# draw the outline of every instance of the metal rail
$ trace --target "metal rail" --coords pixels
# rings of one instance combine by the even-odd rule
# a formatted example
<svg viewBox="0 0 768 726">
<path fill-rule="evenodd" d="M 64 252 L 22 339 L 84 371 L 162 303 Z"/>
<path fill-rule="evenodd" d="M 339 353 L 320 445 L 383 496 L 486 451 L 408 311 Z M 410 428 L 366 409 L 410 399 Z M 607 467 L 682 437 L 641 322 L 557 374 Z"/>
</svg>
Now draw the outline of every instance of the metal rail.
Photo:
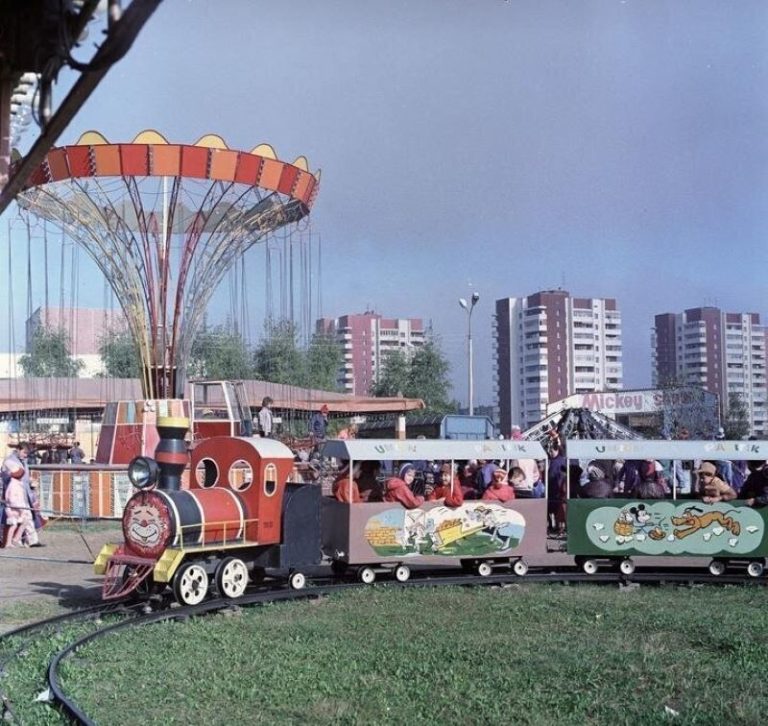
<svg viewBox="0 0 768 726">
<path fill-rule="evenodd" d="M 18 627 L 0 635 L 0 645 L 4 646 L 20 637 L 20 642 L 10 649 L 0 660 L 0 676 L 3 675 L 9 663 L 20 656 L 33 638 L 43 633 L 49 628 L 67 623 L 74 623 L 78 621 L 92 619 L 97 621 L 101 616 L 119 614 L 136 617 L 132 611 L 144 607 L 144 603 L 139 603 L 127 608 L 124 600 L 118 603 L 102 603 L 93 606 L 59 614 L 46 619 Z M 0 690 L 0 699 L 2 718 L 8 720 L 15 720 L 15 716 L 10 699 Z"/>
</svg>

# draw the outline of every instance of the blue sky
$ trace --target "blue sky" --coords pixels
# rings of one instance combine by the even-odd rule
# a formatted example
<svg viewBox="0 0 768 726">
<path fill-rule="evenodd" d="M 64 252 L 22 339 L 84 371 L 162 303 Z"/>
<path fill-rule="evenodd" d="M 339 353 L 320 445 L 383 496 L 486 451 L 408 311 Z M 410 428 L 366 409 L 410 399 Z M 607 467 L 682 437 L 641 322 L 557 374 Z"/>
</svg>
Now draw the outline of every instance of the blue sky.
<svg viewBox="0 0 768 726">
<path fill-rule="evenodd" d="M 578 296 L 616 297 L 624 319 L 625 387 L 650 386 L 650 333 L 654 314 L 704 305 L 765 314 L 766 222 L 768 215 L 768 6 L 763 0 L 511 0 L 285 0 L 281 2 L 166 0 L 147 24 L 131 51 L 107 76 L 59 140 L 71 144 L 84 130 L 97 129 L 112 141 L 129 141 L 144 128 L 155 128 L 174 142 L 192 143 L 205 133 L 219 133 L 232 148 L 248 149 L 268 141 L 285 161 L 306 154 L 313 169 L 322 168 L 322 185 L 312 217 L 312 238 L 322 240 L 322 302 L 312 309 L 329 317 L 372 308 L 388 316 L 419 316 L 431 322 L 452 365 L 455 396 L 466 403 L 466 317 L 456 300 L 476 290 L 482 296 L 474 314 L 476 403 L 491 403 L 491 320 L 494 300 L 561 286 Z M 246 258 L 252 286 L 251 322 L 259 329 L 265 303 L 263 251 Z M 53 294 L 99 307 L 109 295 L 95 284 Z M 17 251 L 19 226 L 10 210 L 0 224 L 0 255 L 5 255 L 9 223 Z M 22 272 L 14 309 L 17 320 L 28 298 Z M 228 297 L 225 290 L 215 297 L 212 319 L 225 313 Z M 30 295 L 38 305 L 42 287 L 36 277 Z M 83 259 L 78 277 L 91 280 Z M 56 96 L 62 98 L 67 80 L 63 77 Z"/>
</svg>

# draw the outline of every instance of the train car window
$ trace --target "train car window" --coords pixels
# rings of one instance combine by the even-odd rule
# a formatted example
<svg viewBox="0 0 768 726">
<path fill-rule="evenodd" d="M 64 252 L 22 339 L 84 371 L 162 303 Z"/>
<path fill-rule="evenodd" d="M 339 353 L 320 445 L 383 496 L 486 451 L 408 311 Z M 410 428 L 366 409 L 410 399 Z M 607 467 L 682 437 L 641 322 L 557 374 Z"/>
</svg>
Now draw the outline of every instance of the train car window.
<svg viewBox="0 0 768 726">
<path fill-rule="evenodd" d="M 237 491 L 245 491 L 252 485 L 253 479 L 253 470 L 250 464 L 243 459 L 239 459 L 232 464 L 229 470 L 229 482 L 231 487 Z"/>
<path fill-rule="evenodd" d="M 203 458 L 197 465 L 195 471 L 195 476 L 197 484 L 203 488 L 210 488 L 216 485 L 219 477 L 219 471 L 218 466 L 214 460 L 209 458 Z"/>
<path fill-rule="evenodd" d="M 264 470 L 264 492 L 266 496 L 270 496 L 274 495 L 277 489 L 277 467 L 273 464 L 267 464 Z"/>
</svg>

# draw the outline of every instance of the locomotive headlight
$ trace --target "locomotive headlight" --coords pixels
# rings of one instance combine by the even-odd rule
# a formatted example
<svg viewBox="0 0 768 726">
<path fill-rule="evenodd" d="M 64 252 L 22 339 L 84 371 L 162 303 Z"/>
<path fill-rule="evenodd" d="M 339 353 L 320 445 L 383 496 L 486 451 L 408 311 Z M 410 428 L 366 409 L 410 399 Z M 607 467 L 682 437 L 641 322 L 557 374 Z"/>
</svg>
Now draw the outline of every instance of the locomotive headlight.
<svg viewBox="0 0 768 726">
<path fill-rule="evenodd" d="M 159 472 L 159 468 L 157 462 L 153 459 L 149 457 L 140 456 L 135 458 L 129 463 L 128 470 L 128 477 L 134 487 L 141 489 L 145 489 L 154 485 L 157 481 Z"/>
</svg>

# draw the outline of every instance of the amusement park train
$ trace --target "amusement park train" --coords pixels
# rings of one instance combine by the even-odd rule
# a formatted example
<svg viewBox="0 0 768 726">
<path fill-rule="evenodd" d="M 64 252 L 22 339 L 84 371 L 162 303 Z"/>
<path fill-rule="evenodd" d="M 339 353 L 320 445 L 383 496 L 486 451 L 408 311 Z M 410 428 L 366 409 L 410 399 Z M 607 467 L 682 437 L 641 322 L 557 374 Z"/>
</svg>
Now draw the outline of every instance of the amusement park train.
<svg viewBox="0 0 768 726">
<path fill-rule="evenodd" d="M 154 458 L 136 457 L 129 466 L 129 477 L 138 490 L 127 503 L 122 520 L 124 542 L 105 545 L 95 563 L 95 572 L 104 576 L 104 599 L 120 598 L 134 592 L 147 596 L 170 588 L 178 602 L 193 606 L 212 594 L 235 599 L 244 594 L 249 583 L 267 576 L 282 577 L 292 589 L 302 589 L 314 567 L 329 563 L 335 576 L 353 574 L 365 584 L 386 573 L 402 583 L 409 579 L 413 565 L 449 565 L 485 576 L 504 567 L 523 577 L 532 563 L 552 568 L 554 561 L 548 534 L 548 498 L 520 498 L 507 501 L 466 500 L 454 508 L 439 499 L 409 509 L 392 502 L 345 503 L 324 495 L 318 483 L 294 483 L 294 453 L 277 440 L 249 437 L 219 436 L 201 441 L 189 453 L 184 438 L 189 423 L 183 418 L 159 418 L 160 441 Z M 567 552 L 585 573 L 592 574 L 609 565 L 630 576 L 638 563 L 655 567 L 659 557 L 685 558 L 671 563 L 705 562 L 713 575 L 722 574 L 727 567 L 740 568 L 753 578 L 763 575 L 768 548 L 765 511 L 740 500 L 709 502 L 680 497 L 674 490 L 671 499 L 567 498 Z M 443 461 L 532 459 L 547 462 L 546 451 L 538 441 L 373 440 L 326 441 L 320 453 L 355 468 L 355 462 Z M 768 442 L 576 440 L 566 442 L 569 460 L 768 460 Z M 566 497 L 580 485 L 568 479 Z M 189 482 L 182 486 L 182 473 L 188 468 Z"/>
</svg>

